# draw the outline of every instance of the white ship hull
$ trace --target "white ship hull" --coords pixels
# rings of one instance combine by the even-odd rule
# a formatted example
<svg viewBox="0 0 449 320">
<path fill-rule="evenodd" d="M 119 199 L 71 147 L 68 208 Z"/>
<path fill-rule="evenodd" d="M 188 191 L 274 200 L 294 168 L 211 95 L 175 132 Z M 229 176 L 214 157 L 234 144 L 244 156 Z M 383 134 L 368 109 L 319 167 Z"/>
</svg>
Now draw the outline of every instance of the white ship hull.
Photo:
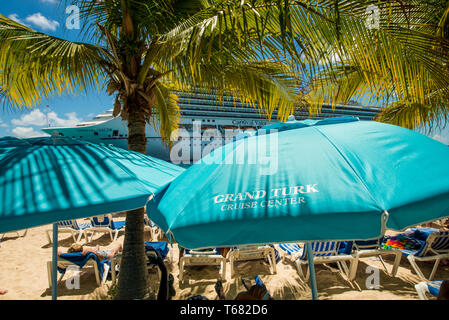
<svg viewBox="0 0 449 320">
<path fill-rule="evenodd" d="M 212 145 L 206 148 L 211 143 L 217 146 L 230 142 L 235 135 L 243 131 L 258 129 L 270 123 L 265 117 L 257 113 L 255 109 L 247 107 L 237 101 L 224 101 L 219 102 L 212 96 L 196 93 L 182 93 L 178 102 L 181 108 L 180 133 L 184 138 L 174 142 L 176 148 L 177 143 L 184 143 L 191 153 L 182 155 L 183 163 L 196 161 L 213 149 Z M 128 150 L 128 134 L 127 121 L 123 121 L 120 116 L 113 118 L 111 109 L 107 112 L 99 115 L 92 120 L 83 122 L 74 127 L 49 127 L 41 130 L 51 135 L 55 130 L 59 135 L 100 144 L 110 144 Z M 168 161 L 179 162 L 179 158 L 171 159 L 169 149 L 162 141 L 159 133 L 151 126 L 147 124 L 146 128 L 147 148 L 147 154 Z M 317 118 L 323 118 L 352 115 L 357 116 L 362 120 L 371 120 L 379 109 L 353 106 L 340 106 L 333 110 L 328 107 L 323 107 L 322 113 Z M 220 133 L 221 141 L 204 139 L 204 132 L 211 129 Z M 308 118 L 308 115 L 303 112 L 299 112 L 295 114 L 297 120 Z M 272 119 L 276 119 L 275 113 Z"/>
</svg>

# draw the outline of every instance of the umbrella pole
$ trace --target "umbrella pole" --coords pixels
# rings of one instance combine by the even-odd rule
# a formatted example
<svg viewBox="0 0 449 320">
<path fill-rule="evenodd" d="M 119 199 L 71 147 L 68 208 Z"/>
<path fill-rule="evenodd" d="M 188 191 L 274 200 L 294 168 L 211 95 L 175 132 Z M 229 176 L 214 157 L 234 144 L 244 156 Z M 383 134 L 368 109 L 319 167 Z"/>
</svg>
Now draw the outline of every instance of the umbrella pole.
<svg viewBox="0 0 449 320">
<path fill-rule="evenodd" d="M 57 269 L 58 249 L 58 224 L 54 222 L 53 227 L 53 237 L 52 258 L 52 300 L 57 300 Z"/>
<path fill-rule="evenodd" d="M 313 300 L 318 300 L 317 289 L 316 281 L 315 270 L 313 259 L 313 255 L 311 243 L 307 241 L 306 245 L 308 261 L 310 277 L 310 280 L 312 292 L 312 296 Z"/>
</svg>

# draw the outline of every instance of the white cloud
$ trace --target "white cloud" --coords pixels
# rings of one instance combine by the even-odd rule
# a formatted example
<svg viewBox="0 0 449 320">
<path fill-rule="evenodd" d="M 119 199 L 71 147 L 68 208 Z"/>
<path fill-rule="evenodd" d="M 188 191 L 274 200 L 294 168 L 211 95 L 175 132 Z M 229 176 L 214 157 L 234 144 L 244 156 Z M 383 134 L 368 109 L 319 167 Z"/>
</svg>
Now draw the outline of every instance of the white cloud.
<svg viewBox="0 0 449 320">
<path fill-rule="evenodd" d="M 449 139 L 448 137 L 444 137 L 438 134 L 435 134 L 432 138 L 443 143 L 447 145 L 449 145 Z"/>
<path fill-rule="evenodd" d="M 40 2 L 45 3 L 52 4 L 56 4 L 60 2 L 60 0 L 40 0 Z"/>
<path fill-rule="evenodd" d="M 8 18 L 15 21 L 19 23 L 21 23 L 23 22 L 19 19 L 18 14 L 14 14 L 16 13 L 8 15 Z"/>
<path fill-rule="evenodd" d="M 46 114 L 39 109 L 34 109 L 29 113 L 21 116 L 20 119 L 12 119 L 11 123 L 16 126 L 47 126 L 47 116 L 50 126 L 55 127 L 59 127 L 74 126 L 82 120 L 77 117 L 76 113 L 74 112 L 64 114 L 65 118 L 59 117 L 56 112 L 52 111 Z"/>
<path fill-rule="evenodd" d="M 55 31 L 59 24 L 57 21 L 48 19 L 40 13 L 39 12 L 31 15 L 25 18 L 25 21 L 30 23 L 42 29 L 43 30 L 48 30 Z"/>
<path fill-rule="evenodd" d="M 12 132 L 16 137 L 23 138 L 32 138 L 37 137 L 50 136 L 44 132 L 38 131 L 30 127 L 17 127 L 13 129 Z"/>
<path fill-rule="evenodd" d="M 38 109 L 33 109 L 30 113 L 23 115 L 22 115 L 20 119 L 12 119 L 11 122 L 13 125 L 20 126 L 20 125 L 24 126 L 29 125 L 42 126 L 46 125 L 46 119 L 45 114 Z"/>
<path fill-rule="evenodd" d="M 21 24 L 27 26 L 25 27 L 30 27 L 30 25 L 25 23 L 23 23 L 25 22 L 21 20 L 23 19 L 20 19 L 18 14 L 14 13 L 8 16 L 8 18 Z"/>
<path fill-rule="evenodd" d="M 8 124 L 4 123 L 2 119 L 0 119 L 0 127 L 4 127 L 4 128 L 8 127 Z"/>
</svg>

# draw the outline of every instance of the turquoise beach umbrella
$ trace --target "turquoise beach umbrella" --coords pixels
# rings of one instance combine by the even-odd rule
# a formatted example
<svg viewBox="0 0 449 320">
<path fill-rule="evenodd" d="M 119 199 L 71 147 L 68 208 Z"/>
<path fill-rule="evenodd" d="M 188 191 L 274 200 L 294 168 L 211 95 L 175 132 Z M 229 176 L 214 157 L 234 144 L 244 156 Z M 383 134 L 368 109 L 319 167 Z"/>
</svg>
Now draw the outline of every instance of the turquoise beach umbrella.
<svg viewBox="0 0 449 320">
<path fill-rule="evenodd" d="M 449 147 L 417 132 L 391 125 L 345 117 L 336 119 L 299 121 L 302 127 L 264 135 L 259 130 L 258 135 L 239 140 L 217 149 L 193 165 L 170 184 L 165 191 L 148 204 L 147 208 L 151 219 L 185 248 L 226 247 L 237 245 L 304 241 L 374 239 L 383 234 L 386 228 L 401 230 L 412 225 L 449 216 Z"/>
<path fill-rule="evenodd" d="M 184 170 L 176 165 L 138 153 L 110 146 L 98 145 L 62 137 L 52 138 L 52 137 L 25 139 L 6 137 L 0 139 L 0 233 L 8 231 L 37 226 L 68 219 L 74 219 L 140 208 L 144 206 L 151 195 L 156 193 Z"/>
<path fill-rule="evenodd" d="M 159 192 L 184 170 L 176 165 L 138 153 L 110 146 L 100 145 L 59 137 L 21 139 L 10 137 L 0 138 L 0 233 L 53 223 L 62 220 L 74 219 L 130 210 L 144 207 L 151 196 Z M 53 262 L 56 263 L 57 245 L 57 226 L 53 224 Z M 53 285 L 53 298 L 56 298 L 56 286 Z M 54 264 L 53 284 L 55 282 L 56 268 Z"/>
</svg>

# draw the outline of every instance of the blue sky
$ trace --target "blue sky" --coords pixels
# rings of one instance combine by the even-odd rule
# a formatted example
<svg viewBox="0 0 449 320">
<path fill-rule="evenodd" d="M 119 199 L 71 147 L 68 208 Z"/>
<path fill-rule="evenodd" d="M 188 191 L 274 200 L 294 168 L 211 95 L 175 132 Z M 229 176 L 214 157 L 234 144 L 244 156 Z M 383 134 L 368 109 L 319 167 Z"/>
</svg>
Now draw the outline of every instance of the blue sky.
<svg viewBox="0 0 449 320">
<path fill-rule="evenodd" d="M 106 92 L 93 92 L 82 96 L 69 96 L 55 97 L 41 103 L 32 110 L 17 111 L 10 108 L 4 109 L 0 109 L 0 136 L 32 137 L 43 134 L 39 129 L 47 126 L 47 117 L 52 126 L 60 126 L 73 125 L 82 120 L 90 119 L 97 114 L 112 108 L 113 102 L 113 97 L 108 96 Z M 1 14 L 21 22 L 37 30 L 70 40 L 80 40 L 80 31 L 76 29 L 68 29 L 64 26 L 69 16 L 66 12 L 65 1 L 57 0 L 19 0 L 15 1 L 3 1 L 0 11 Z M 449 145 L 449 127 L 441 131 L 438 130 L 428 135 Z"/>
<path fill-rule="evenodd" d="M 10 108 L 0 108 L 0 136 L 10 136 L 29 137 L 43 134 L 39 129 L 47 126 L 46 117 L 45 113 L 48 113 L 49 123 L 54 126 L 65 125 L 71 125 L 83 120 L 89 119 L 99 113 L 112 108 L 113 98 L 105 93 L 92 92 L 84 96 L 67 96 L 55 97 L 45 101 L 32 110 L 17 111 Z M 70 16 L 65 11 L 64 1 L 56 0 L 19 0 L 15 1 L 3 1 L 0 10 L 0 14 L 19 21 L 39 31 L 70 40 L 80 40 L 79 35 L 81 31 L 74 29 L 68 29 L 65 27 L 66 19 Z M 51 108 L 45 108 L 47 104 Z"/>
</svg>

